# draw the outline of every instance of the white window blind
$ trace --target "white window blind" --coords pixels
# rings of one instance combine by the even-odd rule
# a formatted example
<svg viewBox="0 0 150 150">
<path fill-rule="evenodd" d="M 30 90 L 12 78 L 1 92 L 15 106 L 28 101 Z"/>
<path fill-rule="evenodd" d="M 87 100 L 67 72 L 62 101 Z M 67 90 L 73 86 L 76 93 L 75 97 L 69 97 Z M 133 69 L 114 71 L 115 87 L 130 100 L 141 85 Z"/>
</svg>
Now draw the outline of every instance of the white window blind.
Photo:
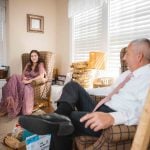
<svg viewBox="0 0 150 150">
<path fill-rule="evenodd" d="M 133 0 L 135 1 L 127 0 L 108 0 L 108 4 L 106 0 L 103 4 L 87 11 L 83 11 L 77 14 L 72 17 L 72 51 L 73 49 L 72 57 L 72 61 L 80 61 L 87 60 L 89 51 L 93 51 L 104 50 L 108 52 L 108 63 L 107 68 L 108 72 L 106 74 L 116 77 L 120 74 L 120 50 L 128 45 L 130 41 L 140 38 L 150 38 L 150 0 Z"/>
<path fill-rule="evenodd" d="M 5 0 L 0 0 L 0 65 L 6 65 L 6 44 L 5 41 L 6 43 L 5 38 Z"/>
<path fill-rule="evenodd" d="M 109 55 L 108 60 L 109 60 L 108 64 L 110 73 L 111 72 L 118 73 L 120 68 L 120 59 L 119 57 L 121 48 L 127 46 L 129 42 L 135 39 L 140 38 L 150 38 L 150 1 L 148 0 L 133 0 L 135 1 L 128 0 L 110 0 L 109 11 L 109 30 L 108 34 L 109 42 Z"/>
<path fill-rule="evenodd" d="M 106 40 L 107 36 L 107 23 L 106 24 L 106 26 L 104 26 L 104 22 L 106 22 L 107 22 L 107 15 L 106 7 L 106 3 L 104 7 L 104 5 L 98 6 L 94 8 L 92 8 L 87 11 L 82 12 L 77 14 L 72 17 L 72 61 L 80 61 L 87 60 L 89 57 L 89 52 L 92 51 L 106 50 L 106 46 L 107 44 Z"/>
</svg>

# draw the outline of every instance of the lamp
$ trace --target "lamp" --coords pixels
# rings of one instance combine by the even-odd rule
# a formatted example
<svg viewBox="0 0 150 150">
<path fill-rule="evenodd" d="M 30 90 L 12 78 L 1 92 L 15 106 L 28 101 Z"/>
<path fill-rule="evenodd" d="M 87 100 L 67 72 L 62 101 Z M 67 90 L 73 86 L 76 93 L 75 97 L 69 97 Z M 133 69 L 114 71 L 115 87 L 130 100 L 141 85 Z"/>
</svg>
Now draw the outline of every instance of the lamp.
<svg viewBox="0 0 150 150">
<path fill-rule="evenodd" d="M 105 61 L 106 62 L 105 52 L 101 51 L 97 52 L 90 52 L 89 54 L 89 58 L 88 67 L 89 69 L 93 69 L 104 70 L 105 68 L 105 63 L 106 65 Z"/>
</svg>

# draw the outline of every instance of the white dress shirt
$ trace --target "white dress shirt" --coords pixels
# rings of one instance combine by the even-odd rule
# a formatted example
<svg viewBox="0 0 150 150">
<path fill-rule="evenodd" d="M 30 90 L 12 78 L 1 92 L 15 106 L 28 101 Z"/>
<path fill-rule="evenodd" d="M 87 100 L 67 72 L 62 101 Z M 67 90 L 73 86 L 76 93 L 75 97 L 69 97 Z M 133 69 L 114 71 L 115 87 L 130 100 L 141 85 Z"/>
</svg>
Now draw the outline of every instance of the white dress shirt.
<svg viewBox="0 0 150 150">
<path fill-rule="evenodd" d="M 113 117 L 115 121 L 114 124 L 115 125 L 122 124 L 129 125 L 133 125 L 138 124 L 139 118 L 141 114 L 146 98 L 148 91 L 150 87 L 150 64 L 148 64 L 138 69 L 133 72 L 133 76 L 125 85 L 122 89 L 120 89 L 118 93 L 113 95 L 110 101 L 109 101 L 104 104 L 108 106 L 117 112 L 114 112 L 110 113 Z M 99 95 L 105 95 L 107 94 L 116 87 L 119 83 L 123 81 L 130 72 L 129 70 L 121 74 L 121 75 L 115 84 L 110 87 L 104 88 L 99 88 L 90 90 L 86 90 L 90 93 L 88 94 Z"/>
</svg>

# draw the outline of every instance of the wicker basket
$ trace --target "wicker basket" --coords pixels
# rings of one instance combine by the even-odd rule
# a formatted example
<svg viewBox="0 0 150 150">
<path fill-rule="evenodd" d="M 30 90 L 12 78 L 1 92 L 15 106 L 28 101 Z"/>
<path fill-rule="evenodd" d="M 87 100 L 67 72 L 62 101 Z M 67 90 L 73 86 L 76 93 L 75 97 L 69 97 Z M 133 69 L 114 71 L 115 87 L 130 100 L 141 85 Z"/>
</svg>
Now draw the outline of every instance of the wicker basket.
<svg viewBox="0 0 150 150">
<path fill-rule="evenodd" d="M 98 78 L 94 80 L 93 85 L 94 88 L 103 87 L 110 86 L 113 82 L 113 78 L 111 77 L 101 77 L 103 78 Z"/>
</svg>

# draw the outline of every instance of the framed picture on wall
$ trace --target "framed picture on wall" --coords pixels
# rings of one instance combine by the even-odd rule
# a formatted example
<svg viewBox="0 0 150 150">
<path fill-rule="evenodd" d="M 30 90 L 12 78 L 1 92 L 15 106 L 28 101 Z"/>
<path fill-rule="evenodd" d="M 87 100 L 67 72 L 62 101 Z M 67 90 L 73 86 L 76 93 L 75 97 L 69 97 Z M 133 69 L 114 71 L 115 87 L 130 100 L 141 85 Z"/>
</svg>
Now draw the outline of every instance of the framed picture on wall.
<svg viewBox="0 0 150 150">
<path fill-rule="evenodd" d="M 43 33 L 44 31 L 44 16 L 35 15 L 29 14 L 27 14 L 27 32 L 39 32 Z"/>
</svg>

